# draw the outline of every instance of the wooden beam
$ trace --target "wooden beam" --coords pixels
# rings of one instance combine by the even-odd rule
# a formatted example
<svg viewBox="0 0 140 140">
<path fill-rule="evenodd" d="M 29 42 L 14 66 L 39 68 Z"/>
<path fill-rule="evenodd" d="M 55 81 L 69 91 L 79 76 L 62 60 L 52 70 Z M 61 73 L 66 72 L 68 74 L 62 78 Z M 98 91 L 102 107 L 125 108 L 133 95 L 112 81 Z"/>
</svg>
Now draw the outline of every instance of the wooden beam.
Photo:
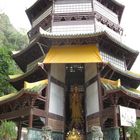
<svg viewBox="0 0 140 140">
<path fill-rule="evenodd" d="M 96 81 L 98 79 L 98 75 L 95 75 L 95 76 L 88 80 L 85 84 L 85 86 L 86 88 Z"/>
<path fill-rule="evenodd" d="M 113 69 L 110 69 L 104 74 L 103 78 L 107 78 L 106 77 L 112 70 Z"/>
<path fill-rule="evenodd" d="M 44 117 L 45 119 L 46 115 L 45 111 L 37 108 L 33 108 L 33 115 L 41 117 Z"/>
<path fill-rule="evenodd" d="M 7 113 L 0 114 L 0 120 L 6 120 L 4 119 L 9 120 L 10 120 L 21 117 L 28 116 L 30 112 L 31 108 L 29 107 L 28 107 L 18 110 L 10 112 L 5 112 Z"/>
</svg>

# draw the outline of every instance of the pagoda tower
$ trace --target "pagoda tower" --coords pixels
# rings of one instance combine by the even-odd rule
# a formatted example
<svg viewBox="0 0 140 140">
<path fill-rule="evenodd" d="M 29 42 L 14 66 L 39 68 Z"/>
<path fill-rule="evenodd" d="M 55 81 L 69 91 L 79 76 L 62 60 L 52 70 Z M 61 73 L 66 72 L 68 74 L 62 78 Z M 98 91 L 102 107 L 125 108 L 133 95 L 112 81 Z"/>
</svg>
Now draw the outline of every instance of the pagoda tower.
<svg viewBox="0 0 140 140">
<path fill-rule="evenodd" d="M 124 30 L 120 27 L 120 23 L 124 8 L 123 5 L 114 0 L 37 0 L 26 12 L 32 27 L 28 34 L 28 36 L 30 41 L 28 47 L 15 54 L 12 55 L 14 60 L 24 73 L 23 74 L 10 77 L 10 83 L 20 92 L 11 94 L 5 97 L 0 97 L 0 120 L 6 119 L 15 121 L 18 125 L 18 139 L 20 139 L 22 126 L 29 128 L 28 138 L 33 140 L 38 137 L 39 140 L 39 129 L 42 129 L 44 126 L 52 130 L 52 136 L 54 140 L 61 140 L 66 139 L 68 132 L 77 131 L 82 140 L 91 140 L 93 137 L 93 128 L 100 127 L 106 140 L 117 138 L 114 140 L 126 139 L 126 135 L 125 128 L 133 124 L 136 118 L 140 117 L 140 93 L 137 89 L 140 83 L 140 75 L 132 72 L 130 70 L 137 57 L 139 52 L 132 49 L 122 43 L 121 38 Z M 122 109 L 127 110 L 132 110 L 132 116 L 128 117 L 123 120 L 121 116 L 129 116 L 126 111 L 125 115 L 123 114 Z"/>
</svg>

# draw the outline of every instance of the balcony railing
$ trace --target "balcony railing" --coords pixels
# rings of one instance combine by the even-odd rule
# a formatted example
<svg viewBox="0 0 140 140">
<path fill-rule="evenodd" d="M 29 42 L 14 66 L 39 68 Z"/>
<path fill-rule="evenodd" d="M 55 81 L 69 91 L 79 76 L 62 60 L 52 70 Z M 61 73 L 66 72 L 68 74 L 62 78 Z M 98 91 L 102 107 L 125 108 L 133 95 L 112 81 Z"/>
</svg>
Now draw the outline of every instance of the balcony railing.
<svg viewBox="0 0 140 140">
<path fill-rule="evenodd" d="M 45 57 L 46 56 L 42 56 L 39 58 L 27 65 L 27 71 L 29 71 L 34 68 L 37 64 L 38 62 L 42 62 Z"/>
<path fill-rule="evenodd" d="M 34 27 L 38 24 L 48 16 L 51 14 L 52 10 L 52 6 L 50 7 L 43 13 L 36 19 L 33 21 L 32 26 L 33 27 Z"/>
<path fill-rule="evenodd" d="M 51 16 L 50 15 L 48 16 L 44 19 L 37 25 L 34 27 L 27 33 L 30 40 L 31 40 L 38 35 L 39 31 L 39 27 L 40 27 L 45 30 L 48 31 L 50 30 L 51 24 Z"/>
<path fill-rule="evenodd" d="M 100 21 L 99 23 L 96 19 L 96 32 L 100 32 L 105 31 L 111 36 L 116 39 L 116 40 L 121 41 L 121 37 L 120 33 L 116 32 L 108 27 L 107 26 L 106 24 L 102 24 Z"/>
<path fill-rule="evenodd" d="M 95 0 L 94 3 L 94 11 L 102 15 L 112 21 L 113 23 L 118 24 L 119 24 L 118 17 L 119 16 L 106 7 L 99 2 Z"/>
</svg>

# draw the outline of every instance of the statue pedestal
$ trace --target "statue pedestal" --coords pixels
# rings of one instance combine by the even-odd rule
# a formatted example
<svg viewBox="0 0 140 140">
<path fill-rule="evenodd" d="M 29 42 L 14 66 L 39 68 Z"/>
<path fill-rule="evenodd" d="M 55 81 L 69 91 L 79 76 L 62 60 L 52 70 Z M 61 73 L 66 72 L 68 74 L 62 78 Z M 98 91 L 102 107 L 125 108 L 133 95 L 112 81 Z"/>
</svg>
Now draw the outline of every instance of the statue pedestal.
<svg viewBox="0 0 140 140">
<path fill-rule="evenodd" d="M 100 126 L 92 126 L 91 128 L 91 132 L 92 140 L 103 140 L 103 133 Z"/>
</svg>

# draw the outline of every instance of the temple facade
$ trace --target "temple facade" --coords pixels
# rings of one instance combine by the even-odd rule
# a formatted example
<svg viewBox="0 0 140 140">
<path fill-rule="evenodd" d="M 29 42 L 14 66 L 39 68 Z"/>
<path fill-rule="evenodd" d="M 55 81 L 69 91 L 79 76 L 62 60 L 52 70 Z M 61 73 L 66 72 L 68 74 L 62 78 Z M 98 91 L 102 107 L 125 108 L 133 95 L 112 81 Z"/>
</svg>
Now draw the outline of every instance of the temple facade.
<svg viewBox="0 0 140 140">
<path fill-rule="evenodd" d="M 105 140 L 119 140 L 121 139 L 126 140 L 126 135 L 125 128 L 131 126 L 140 116 L 140 93 L 137 89 L 140 83 L 140 75 L 130 71 L 131 68 L 139 53 L 131 48 L 122 43 L 121 38 L 124 30 L 120 27 L 120 23 L 124 8 L 123 5 L 114 0 L 37 0 L 26 12 L 32 27 L 28 34 L 29 39 L 30 41 L 28 47 L 12 55 L 13 58 L 24 74 L 11 76 L 9 82 L 19 91 L 16 93 L 12 93 L 6 96 L 0 97 L 0 121 L 5 119 L 15 121 L 18 126 L 18 140 L 20 140 L 22 127 L 29 128 L 28 139 L 41 139 L 40 133 L 41 129 L 45 127 L 52 132 L 52 138 L 55 140 L 62 140 L 67 138 L 70 133 L 75 132 L 79 140 L 90 140 L 94 137 L 92 131 L 94 127 L 100 127 L 102 131 Z"/>
</svg>

